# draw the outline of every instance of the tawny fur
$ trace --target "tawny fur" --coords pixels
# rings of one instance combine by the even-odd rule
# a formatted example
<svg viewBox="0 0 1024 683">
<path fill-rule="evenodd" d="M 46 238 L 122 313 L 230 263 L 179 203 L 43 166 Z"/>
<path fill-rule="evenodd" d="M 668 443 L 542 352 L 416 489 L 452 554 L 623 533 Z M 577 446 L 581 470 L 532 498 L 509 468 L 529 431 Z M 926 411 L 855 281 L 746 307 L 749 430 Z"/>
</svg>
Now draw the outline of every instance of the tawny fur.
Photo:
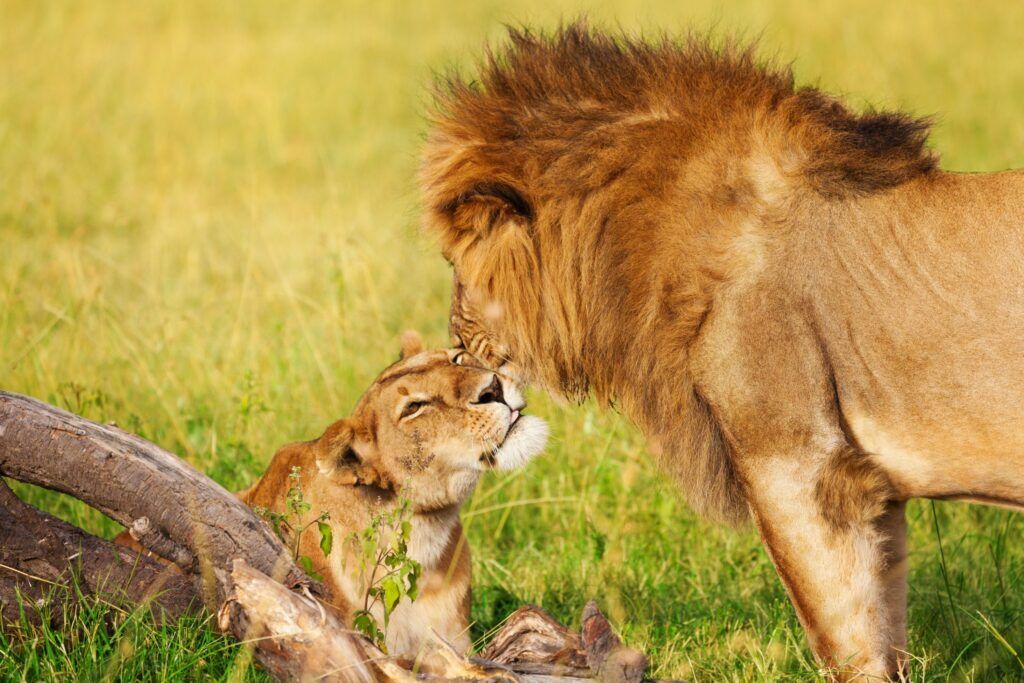
<svg viewBox="0 0 1024 683">
<path fill-rule="evenodd" d="M 319 439 L 281 447 L 258 482 L 238 495 L 247 505 L 285 512 L 292 468 L 299 467 L 303 498 L 312 506 L 308 518 L 327 511 L 336 544 L 326 558 L 319 547 L 319 535 L 312 529 L 301 538 L 300 553 L 310 558 L 329 590 L 331 602 L 347 621 L 364 606 L 368 576 L 360 570 L 359 545 L 344 542 L 345 537 L 368 527 L 373 516 L 393 509 L 402 498 L 410 502 L 412 511 L 409 555 L 423 566 L 417 600 L 400 603 L 390 620 L 386 638 L 390 654 L 414 659 L 432 641 L 435 632 L 462 651 L 469 649 L 470 553 L 460 522 L 459 508 L 472 492 L 481 473 L 489 468 L 518 468 L 542 448 L 546 429 L 538 418 L 519 415 L 525 404 L 515 384 L 480 366 L 469 354 L 447 350 L 423 351 L 418 335 L 406 334 L 402 341 L 402 360 L 385 370 L 359 401 L 352 415 L 331 425 Z M 383 623 L 379 604 L 374 609 L 378 623 Z"/>
<path fill-rule="evenodd" d="M 513 30 L 507 47 L 489 54 L 475 78 L 442 81 L 421 171 L 425 225 L 455 268 L 451 320 L 453 338 L 493 365 L 517 366 L 525 376 L 574 398 L 592 392 L 633 419 L 649 438 L 652 451 L 698 512 L 734 523 L 752 515 L 822 663 L 842 666 L 841 675 L 894 675 L 905 666 L 905 552 L 902 502 L 915 495 L 1024 505 L 1024 261 L 1024 174 L 961 175 L 942 172 L 927 143 L 928 122 L 902 113 L 856 112 L 815 88 L 797 88 L 788 70 L 758 64 L 749 48 L 713 48 L 701 40 L 651 42 L 603 34 L 576 23 L 549 37 Z"/>
<path fill-rule="evenodd" d="M 591 389 L 603 400 L 619 402 L 659 443 L 662 452 L 691 454 L 668 462 L 698 512 L 729 521 L 744 520 L 747 511 L 729 464 L 726 443 L 707 405 L 689 379 L 686 350 L 709 311 L 717 289 L 749 264 L 733 245 L 758 238 L 751 227 L 770 218 L 764 196 L 797 178 L 827 198 L 857 195 L 886 188 L 932 171 L 936 157 L 924 147 L 927 123 L 896 113 L 853 114 L 837 101 L 811 88 L 796 89 L 788 70 L 759 68 L 750 49 L 713 49 L 701 41 L 648 43 L 611 38 L 574 24 L 550 40 L 514 30 L 507 50 L 489 56 L 479 80 L 444 82 L 422 171 L 428 225 L 440 232 L 443 248 L 463 281 L 504 306 L 500 335 L 516 358 L 531 358 L 540 381 L 578 396 Z M 671 386 L 632 382 L 635 376 L 674 376 Z M 473 249 L 482 234 L 488 234 L 488 249 Z"/>
</svg>

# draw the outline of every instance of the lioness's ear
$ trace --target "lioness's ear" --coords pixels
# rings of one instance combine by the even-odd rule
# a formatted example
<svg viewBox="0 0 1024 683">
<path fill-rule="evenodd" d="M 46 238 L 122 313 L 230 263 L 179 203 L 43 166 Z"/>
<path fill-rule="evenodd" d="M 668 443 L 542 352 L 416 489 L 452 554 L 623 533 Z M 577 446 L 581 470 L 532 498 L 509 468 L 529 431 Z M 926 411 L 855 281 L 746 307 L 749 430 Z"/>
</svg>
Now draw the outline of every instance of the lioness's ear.
<svg viewBox="0 0 1024 683">
<path fill-rule="evenodd" d="M 441 208 L 450 218 L 455 227 L 485 233 L 497 226 L 510 222 L 516 222 L 525 226 L 531 222 L 534 216 L 533 208 L 522 192 L 509 183 L 498 181 L 489 181 L 476 183 L 444 204 Z"/>
<path fill-rule="evenodd" d="M 421 335 L 415 330 L 405 330 L 401 337 L 401 353 L 400 358 L 403 360 L 424 351 L 423 341 Z"/>
<path fill-rule="evenodd" d="M 351 418 L 346 418 L 331 425 L 316 443 L 317 453 L 316 462 L 320 474 L 329 477 L 333 483 L 344 486 L 363 485 L 371 485 L 383 488 L 391 488 L 390 481 L 378 469 L 367 454 L 360 454 L 355 447 L 356 428 Z"/>
</svg>

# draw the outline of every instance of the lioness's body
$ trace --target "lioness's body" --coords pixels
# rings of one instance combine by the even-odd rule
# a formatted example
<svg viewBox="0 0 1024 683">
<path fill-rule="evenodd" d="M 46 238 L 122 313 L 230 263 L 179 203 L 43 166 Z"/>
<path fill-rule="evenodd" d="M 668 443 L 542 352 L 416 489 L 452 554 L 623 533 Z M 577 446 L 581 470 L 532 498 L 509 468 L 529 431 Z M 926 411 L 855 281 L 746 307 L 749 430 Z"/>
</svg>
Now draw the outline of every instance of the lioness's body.
<svg viewBox="0 0 1024 683">
<path fill-rule="evenodd" d="M 276 453 L 267 471 L 256 485 L 239 495 L 248 505 L 283 512 L 288 491 L 293 482 L 287 477 L 293 466 L 301 467 L 304 499 L 311 504 L 313 513 L 328 512 L 337 542 L 330 555 L 325 558 L 319 546 L 320 536 L 312 529 L 301 538 L 299 553 L 312 559 L 314 571 L 322 576 L 330 592 L 330 601 L 350 625 L 354 611 L 365 608 L 366 582 L 360 580 L 360 546 L 342 542 L 346 534 L 369 528 L 373 515 L 388 512 L 396 502 L 394 496 L 370 486 L 339 486 L 319 472 L 313 443 L 287 445 Z M 430 643 L 434 631 L 464 652 L 469 648 L 469 616 L 471 593 L 470 549 L 465 543 L 457 505 L 431 515 L 415 515 L 411 532 L 409 553 L 423 568 L 417 600 L 400 602 L 391 618 L 388 634 L 388 651 L 414 657 L 421 645 Z M 384 623 L 381 608 L 378 604 L 374 609 L 378 624 Z"/>
<path fill-rule="evenodd" d="M 1024 506 L 1024 173 L 969 175 L 942 172 L 926 144 L 928 124 L 897 113 L 855 114 L 817 89 L 796 89 L 788 71 L 760 68 L 748 52 L 714 50 L 698 42 L 645 44 L 571 26 L 550 39 L 513 31 L 511 47 L 486 63 L 477 81 L 446 86 L 422 167 L 427 222 L 455 270 L 451 325 L 454 338 L 494 366 L 512 360 L 529 377 L 565 394 L 593 393 L 623 409 L 649 437 L 652 450 L 698 511 L 731 522 L 753 517 L 818 657 L 840 676 L 896 676 L 906 665 L 906 562 L 904 504 L 909 497 L 960 498 Z"/>
<path fill-rule="evenodd" d="M 285 514 L 293 469 L 298 466 L 303 499 L 311 506 L 305 522 L 326 511 L 333 531 L 333 549 L 325 558 L 315 528 L 301 536 L 299 554 L 309 557 L 330 591 L 330 600 L 347 622 L 369 605 L 379 625 L 384 625 L 382 604 L 366 598 L 371 579 L 376 585 L 390 568 L 361 565 L 362 540 L 347 542 L 346 537 L 370 527 L 373 516 L 392 511 L 405 500 L 411 511 L 408 555 L 423 567 L 415 601 L 402 600 L 390 617 L 385 636 L 389 654 L 415 659 L 437 634 L 461 651 L 469 650 L 470 555 L 458 514 L 484 470 L 520 468 L 543 448 L 547 426 L 536 417 L 520 415 L 526 403 L 514 382 L 480 366 L 468 353 L 448 350 L 421 351 L 418 338 L 407 339 L 402 359 L 385 370 L 361 398 L 351 416 L 332 424 L 319 439 L 281 447 L 258 482 L 238 496 L 249 505 Z"/>
</svg>

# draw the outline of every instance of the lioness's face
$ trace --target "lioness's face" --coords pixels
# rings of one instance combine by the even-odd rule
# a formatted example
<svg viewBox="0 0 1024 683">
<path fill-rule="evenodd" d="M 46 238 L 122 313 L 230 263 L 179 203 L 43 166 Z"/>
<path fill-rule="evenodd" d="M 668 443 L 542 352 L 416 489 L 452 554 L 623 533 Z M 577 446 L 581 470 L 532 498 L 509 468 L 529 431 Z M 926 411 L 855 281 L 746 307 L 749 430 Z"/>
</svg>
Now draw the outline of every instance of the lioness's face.
<svg viewBox="0 0 1024 683">
<path fill-rule="evenodd" d="M 363 475 L 374 483 L 400 491 L 421 512 L 460 504 L 469 496 L 483 471 L 490 469 L 508 470 L 522 466 L 543 449 L 547 434 L 546 424 L 539 418 L 522 414 L 526 404 L 519 386 L 509 378 L 483 367 L 475 357 L 462 350 L 435 350 L 409 354 L 382 374 L 363 398 L 350 421 L 353 427 L 348 459 L 357 461 Z"/>
</svg>

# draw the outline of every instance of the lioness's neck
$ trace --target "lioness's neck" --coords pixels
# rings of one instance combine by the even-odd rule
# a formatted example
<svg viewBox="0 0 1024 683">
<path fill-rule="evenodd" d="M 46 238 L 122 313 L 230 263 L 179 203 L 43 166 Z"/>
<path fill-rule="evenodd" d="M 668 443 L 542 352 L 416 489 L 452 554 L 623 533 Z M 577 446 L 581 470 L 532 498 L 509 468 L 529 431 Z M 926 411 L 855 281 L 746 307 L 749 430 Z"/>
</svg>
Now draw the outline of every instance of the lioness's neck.
<svg viewBox="0 0 1024 683">
<path fill-rule="evenodd" d="M 422 565 L 424 569 L 446 568 L 451 561 L 455 547 L 461 537 L 461 525 L 459 515 L 460 505 L 453 505 L 440 509 L 427 512 L 417 512 L 413 514 L 409 546 L 409 555 Z"/>
</svg>

